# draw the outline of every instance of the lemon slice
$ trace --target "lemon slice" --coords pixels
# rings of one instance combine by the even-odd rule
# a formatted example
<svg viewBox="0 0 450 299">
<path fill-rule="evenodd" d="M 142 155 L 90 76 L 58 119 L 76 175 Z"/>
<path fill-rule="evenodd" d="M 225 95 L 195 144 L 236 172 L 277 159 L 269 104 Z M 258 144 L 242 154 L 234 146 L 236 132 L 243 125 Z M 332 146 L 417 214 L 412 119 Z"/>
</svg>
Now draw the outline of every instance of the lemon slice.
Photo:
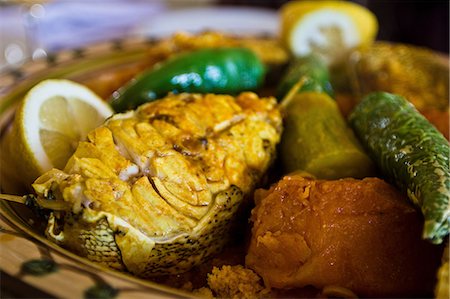
<svg viewBox="0 0 450 299">
<path fill-rule="evenodd" d="M 286 47 L 291 51 L 294 56 L 303 56 L 313 52 L 322 56 L 328 64 L 334 64 L 342 61 L 351 49 L 372 43 L 375 38 L 378 31 L 378 23 L 374 14 L 364 7 L 354 3 L 343 1 L 294 1 L 286 4 L 281 8 L 281 38 Z"/>
<path fill-rule="evenodd" d="M 62 170 L 66 163 L 75 150 L 79 141 L 85 139 L 89 131 L 103 123 L 113 112 L 109 105 L 86 87 L 72 81 L 60 79 L 50 79 L 39 83 L 28 92 L 18 109 L 14 120 L 12 130 L 8 137 L 10 153 L 24 182 L 28 184 L 44 172 L 54 167 Z"/>
</svg>

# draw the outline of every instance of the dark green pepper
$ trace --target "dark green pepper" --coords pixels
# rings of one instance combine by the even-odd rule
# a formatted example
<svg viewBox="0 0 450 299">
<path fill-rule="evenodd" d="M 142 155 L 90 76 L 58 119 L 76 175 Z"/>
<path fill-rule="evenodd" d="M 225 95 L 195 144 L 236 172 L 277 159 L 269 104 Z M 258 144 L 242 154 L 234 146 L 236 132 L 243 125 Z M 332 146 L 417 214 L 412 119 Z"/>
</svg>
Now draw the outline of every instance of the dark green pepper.
<svg viewBox="0 0 450 299">
<path fill-rule="evenodd" d="M 322 59 L 316 55 L 310 55 L 298 58 L 290 64 L 285 75 L 282 78 L 278 87 L 277 93 L 277 97 L 281 100 L 298 81 L 303 77 L 305 78 L 305 82 L 297 92 L 312 91 L 321 93 L 324 92 L 334 98 L 334 93 L 330 81 L 328 69 L 326 65 Z"/>
<path fill-rule="evenodd" d="M 450 144 L 445 138 L 413 105 L 400 95 L 383 92 L 373 92 L 364 97 L 349 116 L 349 120 L 357 135 L 372 156 L 386 179 L 392 182 L 409 197 L 412 203 L 421 209 L 424 219 L 423 237 L 436 244 L 443 243 L 450 231 Z"/>
<path fill-rule="evenodd" d="M 158 65 L 133 79 L 113 94 L 111 105 L 116 112 L 132 109 L 144 103 L 158 99 L 170 92 L 178 93 L 182 92 L 205 93 L 219 93 L 234 94 L 243 91 L 256 89 L 263 83 L 265 68 L 262 62 L 251 50 L 243 48 L 209 48 L 181 54 Z"/>
</svg>

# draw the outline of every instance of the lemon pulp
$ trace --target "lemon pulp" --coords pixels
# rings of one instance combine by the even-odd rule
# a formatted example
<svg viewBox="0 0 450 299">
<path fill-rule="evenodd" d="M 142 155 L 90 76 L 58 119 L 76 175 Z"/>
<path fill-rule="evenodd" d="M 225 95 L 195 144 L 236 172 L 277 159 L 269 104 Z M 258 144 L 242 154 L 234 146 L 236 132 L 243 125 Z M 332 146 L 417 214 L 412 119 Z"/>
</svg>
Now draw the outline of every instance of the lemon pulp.
<svg viewBox="0 0 450 299">
<path fill-rule="evenodd" d="M 96 109 L 87 103 L 77 98 L 67 98 L 60 96 L 56 96 L 50 98 L 40 106 L 39 116 L 41 127 L 39 131 L 40 141 L 52 165 L 57 168 L 62 169 L 69 158 L 75 150 L 80 140 L 84 140 L 88 132 L 102 122 L 105 119 L 99 115 Z"/>
<path fill-rule="evenodd" d="M 42 173 L 52 168 L 63 169 L 68 160 L 75 150 L 79 141 L 85 139 L 89 131 L 102 124 L 105 119 L 114 113 L 107 103 L 86 87 L 78 83 L 62 79 L 49 79 L 39 83 L 29 91 L 18 108 L 11 131 L 5 139 L 6 147 L 5 154 L 11 157 L 12 162 L 9 171 L 15 173 L 15 177 L 25 185 L 29 185 Z"/>
<path fill-rule="evenodd" d="M 357 4 L 345 1 L 294 1 L 286 4 L 281 8 L 281 38 L 287 48 L 296 56 L 303 56 L 313 52 L 322 56 L 328 64 L 333 64 L 341 62 L 350 49 L 361 46 L 368 45 L 374 40 L 378 30 L 378 23 L 374 14 L 364 7 Z"/>
</svg>

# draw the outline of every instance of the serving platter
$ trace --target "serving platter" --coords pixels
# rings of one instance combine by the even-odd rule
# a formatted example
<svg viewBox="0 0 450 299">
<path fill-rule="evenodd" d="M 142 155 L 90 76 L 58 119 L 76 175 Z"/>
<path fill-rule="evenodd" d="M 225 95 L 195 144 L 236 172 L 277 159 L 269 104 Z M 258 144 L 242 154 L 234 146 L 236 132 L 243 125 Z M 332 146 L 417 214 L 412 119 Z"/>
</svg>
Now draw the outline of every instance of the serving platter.
<svg viewBox="0 0 450 299">
<path fill-rule="evenodd" d="M 73 298 L 137 298 L 144 297 L 161 298 L 194 297 L 194 295 L 185 291 L 135 277 L 94 264 L 52 243 L 44 237 L 42 228 L 25 207 L 0 201 L 0 262 L 3 277 L 8 279 L 2 284 L 7 296 Z M 0 141 L 7 134 L 17 105 L 25 93 L 33 86 L 42 80 L 50 78 L 66 78 L 86 85 L 104 97 L 152 62 L 148 60 L 148 51 L 160 41 L 149 38 L 127 38 L 93 45 L 73 50 L 60 52 L 41 60 L 27 62 L 21 68 L 8 70 L 0 75 Z M 23 194 L 23 186 L 17 185 L 10 179 L 8 156 L 1 155 L 0 162 L 1 183 L 0 188 L 2 193 Z"/>
</svg>

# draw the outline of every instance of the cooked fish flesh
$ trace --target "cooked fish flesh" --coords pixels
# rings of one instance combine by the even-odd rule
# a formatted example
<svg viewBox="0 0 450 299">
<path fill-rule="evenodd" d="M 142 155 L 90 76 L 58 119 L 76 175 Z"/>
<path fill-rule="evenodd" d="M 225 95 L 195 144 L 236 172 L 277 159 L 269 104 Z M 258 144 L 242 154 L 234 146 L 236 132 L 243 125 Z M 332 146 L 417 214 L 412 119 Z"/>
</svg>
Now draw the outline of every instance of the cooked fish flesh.
<svg viewBox="0 0 450 299">
<path fill-rule="evenodd" d="M 38 197 L 47 200 L 63 201 L 68 208 L 61 212 L 54 211 L 49 218 L 46 234 L 49 239 L 93 261 L 143 277 L 184 272 L 221 250 L 226 242 L 232 219 L 244 197 L 252 191 L 263 176 L 274 158 L 276 145 L 279 141 L 282 127 L 281 116 L 274 98 L 259 98 L 255 93 L 247 92 L 238 96 L 189 94 L 169 95 L 163 99 L 142 105 L 135 110 L 113 116 L 89 134 L 87 141 L 81 142 L 63 170 L 54 169 L 44 174 L 35 181 L 33 187 Z"/>
</svg>

